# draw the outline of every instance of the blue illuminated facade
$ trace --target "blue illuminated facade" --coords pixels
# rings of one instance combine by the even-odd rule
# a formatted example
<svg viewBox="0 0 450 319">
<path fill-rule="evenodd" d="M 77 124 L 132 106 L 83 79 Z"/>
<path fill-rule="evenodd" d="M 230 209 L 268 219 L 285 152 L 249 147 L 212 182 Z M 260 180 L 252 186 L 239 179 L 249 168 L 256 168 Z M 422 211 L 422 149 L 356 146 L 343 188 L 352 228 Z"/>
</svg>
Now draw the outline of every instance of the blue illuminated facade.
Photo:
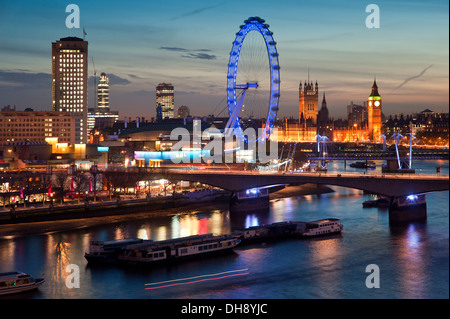
<svg viewBox="0 0 450 319">
<path fill-rule="evenodd" d="M 200 150 L 165 151 L 134 151 L 134 158 L 138 160 L 145 160 L 146 166 L 151 160 L 168 161 L 174 162 L 174 159 L 182 163 L 197 163 L 206 162 L 210 154 L 210 150 Z"/>
</svg>

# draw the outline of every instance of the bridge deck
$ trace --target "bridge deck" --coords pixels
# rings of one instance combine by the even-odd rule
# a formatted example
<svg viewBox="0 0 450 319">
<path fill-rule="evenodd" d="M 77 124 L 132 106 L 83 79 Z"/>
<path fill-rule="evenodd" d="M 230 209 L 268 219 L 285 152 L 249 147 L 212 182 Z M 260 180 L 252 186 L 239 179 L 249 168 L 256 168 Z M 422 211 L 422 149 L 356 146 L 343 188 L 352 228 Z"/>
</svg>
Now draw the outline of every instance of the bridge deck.
<svg viewBox="0 0 450 319">
<path fill-rule="evenodd" d="M 195 170 L 175 170 L 167 172 L 172 178 L 181 180 L 196 181 L 215 186 L 232 191 L 239 191 L 259 187 L 281 184 L 295 184 L 308 183 L 323 184 L 347 187 L 363 190 L 387 196 L 406 196 L 412 194 L 422 194 L 437 191 L 449 190 L 449 177 L 445 176 L 410 174 L 397 175 L 385 174 L 373 175 L 331 173 L 293 173 L 271 172 L 237 171 Z"/>
</svg>

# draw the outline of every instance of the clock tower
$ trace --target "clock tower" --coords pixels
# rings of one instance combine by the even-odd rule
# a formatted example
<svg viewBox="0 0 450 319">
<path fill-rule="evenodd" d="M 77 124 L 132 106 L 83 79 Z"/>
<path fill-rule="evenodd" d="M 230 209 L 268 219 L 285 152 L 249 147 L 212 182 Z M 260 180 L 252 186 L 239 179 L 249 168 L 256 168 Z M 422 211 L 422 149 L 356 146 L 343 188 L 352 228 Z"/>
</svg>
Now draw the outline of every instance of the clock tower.
<svg viewBox="0 0 450 319">
<path fill-rule="evenodd" d="M 375 78 L 374 80 L 371 93 L 368 99 L 368 125 L 369 133 L 371 141 L 375 142 L 379 140 L 382 132 L 382 123 L 381 119 L 382 105 L 382 101 L 380 96 L 378 92 L 378 89 Z"/>
</svg>

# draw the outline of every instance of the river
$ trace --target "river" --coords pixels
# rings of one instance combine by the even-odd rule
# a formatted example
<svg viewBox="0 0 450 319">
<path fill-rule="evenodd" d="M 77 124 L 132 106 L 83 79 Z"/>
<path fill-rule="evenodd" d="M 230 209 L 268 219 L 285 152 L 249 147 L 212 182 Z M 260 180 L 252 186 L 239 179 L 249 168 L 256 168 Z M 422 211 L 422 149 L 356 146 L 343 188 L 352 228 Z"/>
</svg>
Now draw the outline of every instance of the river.
<svg viewBox="0 0 450 319">
<path fill-rule="evenodd" d="M 449 191 L 426 194 L 428 216 L 426 222 L 393 226 L 389 224 L 388 209 L 362 208 L 362 202 L 370 197 L 360 191 L 332 186 L 335 192 L 321 195 L 309 195 L 271 200 L 268 212 L 231 214 L 226 204 L 192 209 L 177 210 L 163 217 L 152 217 L 112 222 L 73 230 L 30 234 L 26 236 L 0 236 L 0 272 L 20 270 L 38 277 L 44 277 L 46 282 L 35 291 L 1 298 L 90 299 L 216 298 L 311 299 L 335 298 L 342 299 L 402 298 L 449 299 Z M 113 266 L 89 266 L 83 256 L 91 240 L 107 240 L 132 237 L 160 240 L 198 234 L 211 233 L 219 234 L 230 233 L 233 229 L 282 221 L 310 221 L 329 217 L 340 218 L 344 226 L 343 234 L 320 238 L 290 240 L 239 247 L 230 254 L 151 269 Z M 448 161 L 414 161 L 417 174 L 436 174 L 436 165 L 441 166 L 441 175 L 448 175 Z M 367 288 L 366 279 L 373 273 L 365 271 L 368 265 L 376 265 L 379 271 L 379 288 Z M 329 167 L 330 172 L 363 172 L 334 161 Z M 73 275 L 73 267 L 79 268 L 79 289 L 67 277 Z M 241 271 L 239 276 L 224 276 L 235 271 Z M 174 284 L 176 279 L 183 279 L 183 284 Z M 379 173 L 378 169 L 367 174 Z"/>
</svg>

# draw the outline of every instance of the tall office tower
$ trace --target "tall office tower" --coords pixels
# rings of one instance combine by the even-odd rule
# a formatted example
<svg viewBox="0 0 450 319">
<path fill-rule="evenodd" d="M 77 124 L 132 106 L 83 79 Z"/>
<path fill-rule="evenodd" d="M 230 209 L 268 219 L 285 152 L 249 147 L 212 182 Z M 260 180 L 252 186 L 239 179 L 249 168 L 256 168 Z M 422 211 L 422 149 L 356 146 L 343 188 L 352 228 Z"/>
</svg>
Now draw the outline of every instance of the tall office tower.
<svg viewBox="0 0 450 319">
<path fill-rule="evenodd" d="M 382 127 L 382 121 L 381 117 L 382 109 L 382 103 L 381 98 L 378 92 L 378 88 L 376 82 L 375 78 L 373 84 L 371 93 L 368 99 L 368 128 L 371 141 L 378 141 L 381 135 Z"/>
<path fill-rule="evenodd" d="M 109 108 L 109 80 L 105 73 L 103 71 L 100 76 L 97 88 L 97 107 L 100 108 Z"/>
<path fill-rule="evenodd" d="M 164 121 L 164 119 L 170 119 L 174 118 L 174 86 L 170 83 L 160 83 L 156 88 L 156 114 L 158 114 L 158 107 L 160 104 L 161 110 L 161 117 Z"/>
<path fill-rule="evenodd" d="M 90 131 L 94 128 L 98 128 L 111 127 L 118 120 L 119 116 L 118 111 L 110 111 L 109 90 L 109 80 L 106 74 L 103 71 L 100 75 L 99 81 L 97 85 L 97 107 L 91 108 L 88 109 L 88 123 L 87 121 L 89 135 L 93 133 Z"/>
<path fill-rule="evenodd" d="M 88 42 L 76 37 L 66 37 L 52 43 L 52 107 L 53 111 L 68 112 L 76 118 L 76 130 L 75 143 L 87 143 L 88 135 L 87 127 L 88 105 L 88 76 L 87 72 L 88 64 Z"/>
<path fill-rule="evenodd" d="M 317 124 L 316 123 L 318 112 L 318 103 L 319 95 L 318 84 L 316 80 L 315 87 L 312 82 L 307 83 L 306 80 L 303 87 L 300 81 L 299 88 L 299 119 L 303 118 L 305 121 L 309 119 L 311 120 L 313 124 Z"/>
</svg>

